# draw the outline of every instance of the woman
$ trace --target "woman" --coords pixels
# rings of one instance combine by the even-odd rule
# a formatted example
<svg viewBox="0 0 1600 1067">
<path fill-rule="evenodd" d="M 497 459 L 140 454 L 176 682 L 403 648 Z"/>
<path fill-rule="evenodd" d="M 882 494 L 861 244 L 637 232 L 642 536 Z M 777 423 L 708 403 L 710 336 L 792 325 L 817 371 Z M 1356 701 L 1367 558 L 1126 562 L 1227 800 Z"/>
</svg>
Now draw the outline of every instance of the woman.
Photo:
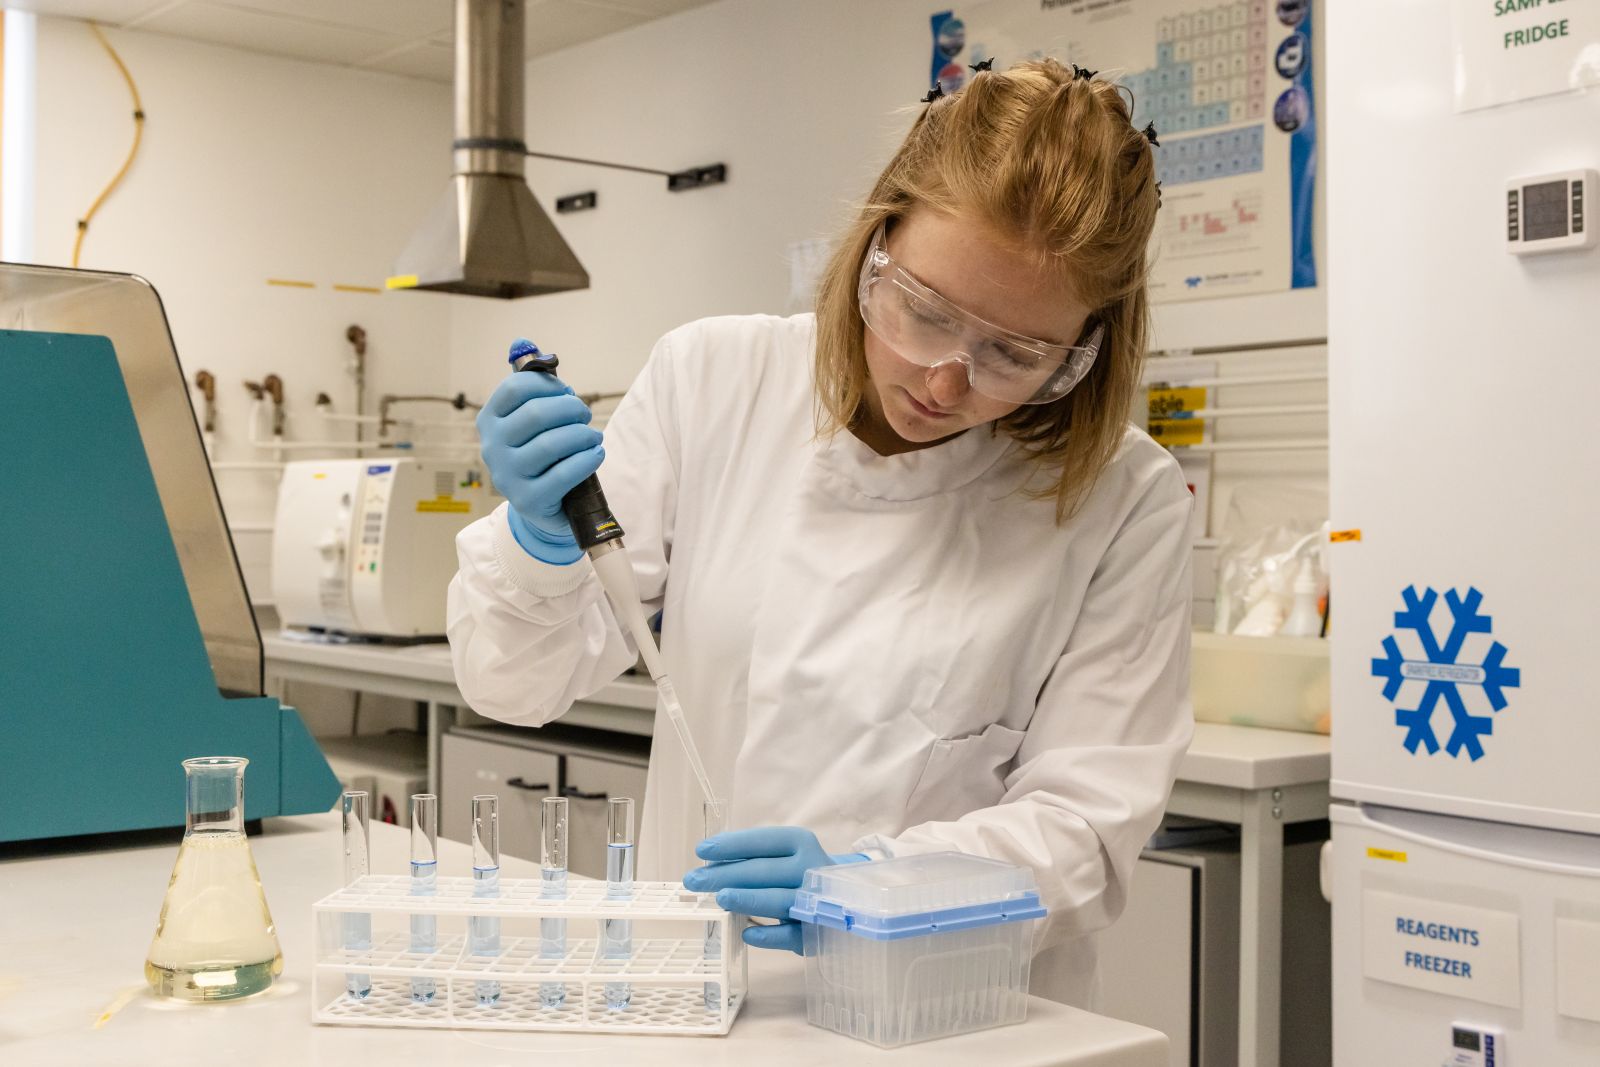
<svg viewBox="0 0 1600 1067">
<path fill-rule="evenodd" d="M 450 634 L 459 686 L 475 710 L 513 724 L 544 725 L 636 661 L 558 507 L 562 494 L 600 466 L 649 610 L 663 610 L 663 653 L 712 776 L 742 828 L 701 845 L 698 858 L 726 861 L 685 878 L 732 910 L 784 920 L 801 872 L 846 854 L 872 858 L 953 849 L 1031 866 L 1049 909 L 1032 989 L 1079 1006 L 1093 1003 L 1093 933 L 1119 915 L 1138 851 L 1158 821 L 1192 726 L 1188 698 L 1190 495 L 1171 456 L 1129 424 L 1146 338 L 1145 251 L 1158 204 L 1150 146 L 1114 85 L 1049 60 L 978 73 L 962 91 L 931 101 L 882 175 L 826 270 L 814 315 L 728 317 L 691 323 L 664 336 L 607 429 L 604 450 L 581 402 L 546 374 L 512 374 L 479 417 L 485 462 L 510 503 L 459 536 L 460 572 L 450 591 Z M 676 877 L 696 862 L 700 791 L 664 723 L 652 752 L 639 855 L 646 877 Z M 758 946 L 797 947 L 795 927 L 751 926 L 745 939 Z"/>
</svg>

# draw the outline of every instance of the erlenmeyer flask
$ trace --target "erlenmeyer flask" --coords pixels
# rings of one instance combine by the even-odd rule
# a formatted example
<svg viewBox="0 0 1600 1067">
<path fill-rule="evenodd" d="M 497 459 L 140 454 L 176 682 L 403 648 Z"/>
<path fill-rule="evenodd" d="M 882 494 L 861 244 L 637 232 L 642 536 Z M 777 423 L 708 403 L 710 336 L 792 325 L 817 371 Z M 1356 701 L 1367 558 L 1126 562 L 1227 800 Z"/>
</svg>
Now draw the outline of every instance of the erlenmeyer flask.
<svg viewBox="0 0 1600 1067">
<path fill-rule="evenodd" d="M 186 830 L 164 900 L 157 929 L 145 966 L 146 979 L 157 995 L 192 1001 L 234 1000 L 268 989 L 282 969 L 282 954 L 243 826 L 243 774 L 249 760 L 238 757 L 207 757 L 182 761 L 186 776 Z"/>
</svg>

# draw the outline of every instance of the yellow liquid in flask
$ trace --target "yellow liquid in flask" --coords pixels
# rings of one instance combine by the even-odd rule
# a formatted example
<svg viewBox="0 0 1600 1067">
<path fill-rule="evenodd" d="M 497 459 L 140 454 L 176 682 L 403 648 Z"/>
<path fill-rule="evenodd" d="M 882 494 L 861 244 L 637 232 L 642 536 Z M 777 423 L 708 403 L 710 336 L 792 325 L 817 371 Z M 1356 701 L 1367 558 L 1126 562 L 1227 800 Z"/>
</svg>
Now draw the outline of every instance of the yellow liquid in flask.
<svg viewBox="0 0 1600 1067">
<path fill-rule="evenodd" d="M 158 995 L 187 1001 L 215 1001 L 241 998 L 266 990 L 282 970 L 283 962 L 274 927 L 246 836 L 241 832 L 198 832 L 187 834 L 180 848 L 145 968 L 146 980 Z"/>
</svg>

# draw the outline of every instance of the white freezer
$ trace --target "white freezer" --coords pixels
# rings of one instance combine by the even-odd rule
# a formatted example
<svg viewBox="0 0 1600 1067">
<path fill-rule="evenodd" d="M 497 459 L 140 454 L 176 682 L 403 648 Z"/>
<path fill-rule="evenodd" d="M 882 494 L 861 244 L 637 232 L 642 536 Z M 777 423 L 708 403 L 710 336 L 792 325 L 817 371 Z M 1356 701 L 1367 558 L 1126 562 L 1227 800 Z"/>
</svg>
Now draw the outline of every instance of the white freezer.
<svg viewBox="0 0 1600 1067">
<path fill-rule="evenodd" d="M 1600 838 L 1393 809 L 1335 805 L 1330 813 L 1333 835 L 1324 876 L 1333 901 L 1334 1067 L 1437 1067 L 1454 1063 L 1453 1029 L 1457 1024 L 1500 1032 L 1495 1067 L 1593 1067 L 1600 1062 Z"/>
<path fill-rule="evenodd" d="M 1600 166 L 1600 92 L 1570 93 L 1464 113 L 1454 111 L 1452 88 L 1457 76 L 1450 31 L 1452 15 L 1466 5 L 1445 0 L 1325 0 L 1330 64 L 1327 152 L 1329 178 L 1330 482 L 1332 528 L 1361 536 L 1329 546 L 1332 574 L 1332 794 L 1345 799 L 1600 834 L 1600 701 L 1596 697 L 1595 613 L 1600 602 L 1600 494 L 1594 491 L 1600 444 L 1591 417 L 1572 414 L 1574 400 L 1600 394 L 1600 248 L 1519 257 L 1506 251 L 1508 181 Z M 1560 7 L 1589 11 L 1595 0 Z"/>
</svg>

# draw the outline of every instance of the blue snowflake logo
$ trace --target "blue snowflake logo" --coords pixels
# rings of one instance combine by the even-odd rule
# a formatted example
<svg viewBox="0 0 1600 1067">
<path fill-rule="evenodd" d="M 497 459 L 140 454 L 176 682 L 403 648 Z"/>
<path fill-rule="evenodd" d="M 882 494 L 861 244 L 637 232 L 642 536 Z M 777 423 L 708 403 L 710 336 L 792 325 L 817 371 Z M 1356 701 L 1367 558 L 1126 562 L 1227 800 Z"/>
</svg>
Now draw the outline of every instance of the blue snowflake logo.
<svg viewBox="0 0 1600 1067">
<path fill-rule="evenodd" d="M 1451 619 L 1442 641 L 1431 620 L 1440 595 L 1430 586 L 1419 596 L 1414 586 L 1403 591 L 1404 609 L 1394 614 L 1395 630 L 1412 632 L 1406 643 L 1420 650 L 1421 659 L 1403 655 L 1399 632 L 1383 640 L 1384 657 L 1371 660 L 1371 675 L 1385 679 L 1383 696 L 1395 705 L 1396 724 L 1406 730 L 1404 745 L 1414 756 L 1421 746 L 1432 756 L 1441 748 L 1432 722 L 1441 701 L 1450 713 L 1451 727 L 1445 749 L 1450 756 L 1459 757 L 1464 750 L 1473 762 L 1485 755 L 1480 738 L 1492 734 L 1494 718 L 1508 703 L 1504 689 L 1520 687 L 1520 670 L 1505 666 L 1506 647 L 1490 639 L 1492 618 L 1478 611 L 1484 597 L 1476 588 L 1469 588 L 1464 598 L 1452 589 L 1443 595 Z"/>
</svg>

